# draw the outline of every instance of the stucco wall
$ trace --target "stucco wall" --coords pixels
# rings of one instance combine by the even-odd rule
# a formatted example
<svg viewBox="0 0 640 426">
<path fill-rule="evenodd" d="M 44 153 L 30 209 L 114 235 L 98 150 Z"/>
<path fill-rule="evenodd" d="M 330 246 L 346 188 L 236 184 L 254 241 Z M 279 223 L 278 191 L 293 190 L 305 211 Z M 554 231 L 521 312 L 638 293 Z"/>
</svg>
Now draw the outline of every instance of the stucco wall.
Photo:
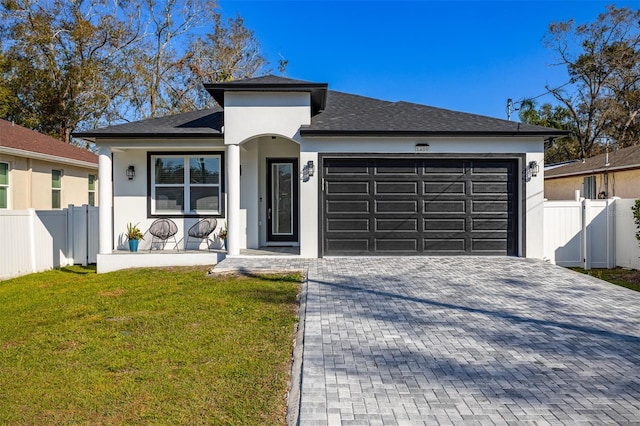
<svg viewBox="0 0 640 426">
<path fill-rule="evenodd" d="M 625 170 L 627 171 L 609 172 L 608 176 L 609 184 L 607 189 L 603 173 L 594 174 L 596 181 L 596 194 L 603 192 L 608 192 L 608 197 L 631 198 L 640 198 L 640 170 Z M 581 196 L 584 196 L 583 191 L 583 185 L 584 179 L 588 174 L 583 176 L 573 176 L 558 178 L 546 179 L 544 185 L 545 197 L 549 200 L 571 200 L 575 199 L 575 191 L 580 190 Z"/>
<path fill-rule="evenodd" d="M 10 167 L 9 184 L 9 208 L 15 210 L 22 210 L 32 208 L 39 210 L 48 210 L 52 208 L 52 178 L 51 173 L 53 169 L 62 171 L 61 209 L 70 204 L 77 205 L 88 204 L 88 176 L 91 174 L 96 176 L 95 189 L 95 205 L 98 206 L 97 176 L 98 172 L 97 165 L 94 169 L 66 164 L 59 164 L 43 160 L 0 154 L 0 162 L 8 162 Z"/>
<path fill-rule="evenodd" d="M 225 94 L 224 136 L 226 144 L 237 144 L 260 135 L 280 135 L 290 138 L 295 138 L 301 125 L 310 124 L 311 115 L 310 108 L 310 93 L 287 93 L 275 92 L 271 93 L 259 92 L 246 92 L 236 93 L 230 92 Z"/>
<path fill-rule="evenodd" d="M 609 180 L 610 189 L 611 193 L 610 196 L 614 196 L 622 198 L 631 198 L 636 199 L 640 198 L 640 170 L 630 170 L 626 171 L 616 172 L 611 174 Z"/>
</svg>

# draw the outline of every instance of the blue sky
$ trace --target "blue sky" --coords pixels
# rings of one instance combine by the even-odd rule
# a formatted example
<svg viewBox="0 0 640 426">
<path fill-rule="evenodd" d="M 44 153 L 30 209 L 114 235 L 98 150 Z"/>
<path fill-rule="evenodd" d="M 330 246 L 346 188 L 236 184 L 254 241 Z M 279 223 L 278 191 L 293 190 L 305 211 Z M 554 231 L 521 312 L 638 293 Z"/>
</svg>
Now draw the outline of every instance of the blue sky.
<svg viewBox="0 0 640 426">
<path fill-rule="evenodd" d="M 545 92 L 545 85 L 559 86 L 568 80 L 564 67 L 552 66 L 555 61 L 554 53 L 543 46 L 542 40 L 550 22 L 574 19 L 579 23 L 592 22 L 611 3 L 636 9 L 640 7 L 640 0 L 624 1 L 579 1 L 575 0 L 501 1 L 462 0 L 442 1 L 419 0 L 407 1 L 345 0 L 326 1 L 308 0 L 219 0 L 222 15 L 230 17 L 238 13 L 245 19 L 245 25 L 254 31 L 276 74 L 279 55 L 289 60 L 286 77 L 330 84 L 330 89 L 393 101 L 401 100 L 506 119 L 506 98 L 520 99 L 539 95 Z M 553 100 L 548 96 L 537 99 L 542 102 Z"/>
</svg>

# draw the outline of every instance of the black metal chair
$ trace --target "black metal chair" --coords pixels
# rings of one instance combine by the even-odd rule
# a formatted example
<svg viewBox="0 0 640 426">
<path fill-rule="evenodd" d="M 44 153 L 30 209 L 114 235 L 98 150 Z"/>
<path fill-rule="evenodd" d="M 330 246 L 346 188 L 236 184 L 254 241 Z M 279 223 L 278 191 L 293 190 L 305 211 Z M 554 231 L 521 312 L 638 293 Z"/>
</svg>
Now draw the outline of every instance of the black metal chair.
<svg viewBox="0 0 640 426">
<path fill-rule="evenodd" d="M 177 248 L 177 241 L 175 236 L 178 231 L 177 225 L 170 219 L 165 218 L 161 218 L 154 221 L 151 225 L 148 231 L 153 237 L 151 243 L 150 248 L 150 252 L 153 248 L 155 242 L 161 242 L 162 244 L 161 248 L 164 249 L 167 242 L 170 238 L 173 238 L 175 245 L 176 250 Z"/>
<path fill-rule="evenodd" d="M 191 238 L 202 240 L 207 239 L 207 246 L 210 250 L 210 242 L 213 242 L 210 237 L 210 236 L 217 227 L 217 220 L 214 218 L 206 218 L 201 220 L 195 224 L 188 230 L 188 234 L 187 241 L 185 245 L 185 251 L 188 246 L 189 242 Z"/>
</svg>

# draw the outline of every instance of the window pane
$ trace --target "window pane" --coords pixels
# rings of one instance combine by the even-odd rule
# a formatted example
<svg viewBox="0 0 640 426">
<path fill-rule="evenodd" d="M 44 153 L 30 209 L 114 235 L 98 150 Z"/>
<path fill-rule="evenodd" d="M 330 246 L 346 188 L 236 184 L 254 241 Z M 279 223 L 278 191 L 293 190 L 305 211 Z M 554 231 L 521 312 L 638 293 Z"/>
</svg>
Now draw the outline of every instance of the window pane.
<svg viewBox="0 0 640 426">
<path fill-rule="evenodd" d="M 88 201 L 89 206 L 95 206 L 95 194 L 94 192 L 90 192 L 89 194 Z"/>
<path fill-rule="evenodd" d="M 95 190 L 95 175 L 89 175 L 88 178 L 88 182 L 89 188 L 87 189 L 91 190 Z"/>
<path fill-rule="evenodd" d="M 8 185 L 8 164 L 6 163 L 0 163 L 0 185 Z"/>
<path fill-rule="evenodd" d="M 190 211 L 219 211 L 219 187 L 190 187 Z"/>
<path fill-rule="evenodd" d="M 273 180 L 272 187 L 273 201 L 272 199 L 273 210 L 272 233 L 277 234 L 292 235 L 293 222 L 292 196 L 293 198 L 292 164 L 288 163 L 274 163 L 272 166 Z"/>
<path fill-rule="evenodd" d="M 183 188 L 170 188 L 156 187 L 156 211 L 182 211 L 184 206 L 184 195 Z"/>
<path fill-rule="evenodd" d="M 0 187 L 0 209 L 6 209 L 8 208 L 7 201 L 7 188 L 5 187 Z"/>
<path fill-rule="evenodd" d="M 189 158 L 190 176 L 190 183 L 201 184 L 215 184 L 219 183 L 219 158 Z"/>
<path fill-rule="evenodd" d="M 184 159 L 180 158 L 156 158 L 155 163 L 155 184 L 184 184 Z"/>
<path fill-rule="evenodd" d="M 61 191 L 57 190 L 53 189 L 55 190 L 52 190 L 52 207 L 53 209 L 57 209 L 61 208 Z"/>
<path fill-rule="evenodd" d="M 61 188 L 61 171 L 59 170 L 52 170 L 52 188 Z"/>
</svg>

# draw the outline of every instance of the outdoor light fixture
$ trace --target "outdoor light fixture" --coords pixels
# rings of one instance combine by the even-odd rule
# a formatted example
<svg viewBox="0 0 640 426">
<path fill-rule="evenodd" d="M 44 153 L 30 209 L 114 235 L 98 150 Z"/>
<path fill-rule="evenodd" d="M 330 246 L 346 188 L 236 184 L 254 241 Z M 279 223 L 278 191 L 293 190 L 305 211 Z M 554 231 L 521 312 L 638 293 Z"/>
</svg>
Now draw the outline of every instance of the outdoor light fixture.
<svg viewBox="0 0 640 426">
<path fill-rule="evenodd" d="M 530 163 L 529 161 L 528 167 L 530 174 L 532 177 L 536 177 L 538 174 L 539 170 L 539 166 L 537 162 L 535 161 L 531 161 Z"/>
<path fill-rule="evenodd" d="M 314 175 L 314 162 L 311 160 L 307 162 L 307 168 L 308 176 L 310 176 L 310 177 Z"/>
<path fill-rule="evenodd" d="M 126 170 L 126 175 L 129 180 L 131 180 L 134 178 L 135 174 L 135 169 L 133 165 L 130 165 Z"/>
</svg>

